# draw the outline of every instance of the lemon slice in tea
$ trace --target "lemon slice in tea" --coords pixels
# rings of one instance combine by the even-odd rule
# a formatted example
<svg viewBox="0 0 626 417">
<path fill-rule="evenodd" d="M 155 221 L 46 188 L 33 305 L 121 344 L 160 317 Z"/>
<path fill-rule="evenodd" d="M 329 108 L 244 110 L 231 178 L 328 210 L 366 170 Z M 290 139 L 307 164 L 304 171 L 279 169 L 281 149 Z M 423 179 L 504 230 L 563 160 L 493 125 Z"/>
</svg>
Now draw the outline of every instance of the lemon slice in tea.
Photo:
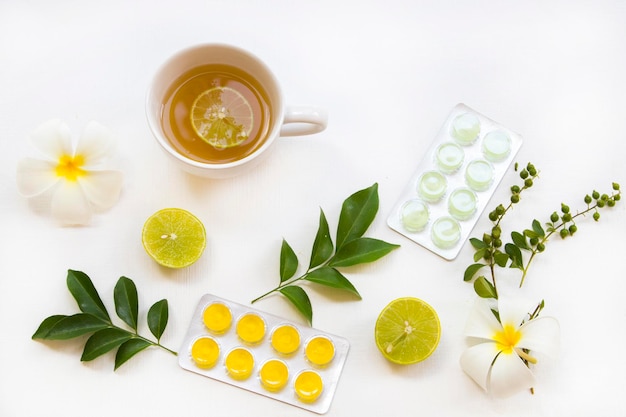
<svg viewBox="0 0 626 417">
<path fill-rule="evenodd" d="M 148 218 L 143 227 L 142 234 L 142 243 L 147 253 L 159 264 L 171 268 L 181 268 L 191 265 L 201 257 L 206 245 L 206 235 L 204 226 L 197 217 L 185 210 L 177 208 L 167 208 L 158 211 Z"/>
<path fill-rule="evenodd" d="M 435 350 L 439 342 L 441 332 L 439 319 L 435 310 L 427 303 L 419 299 L 411 297 L 405 297 L 394 300 L 383 309 L 378 318 L 375 327 L 375 339 L 377 346 L 385 358 L 395 363 L 406 365 L 419 362 L 430 356 Z"/>
<path fill-rule="evenodd" d="M 193 103 L 190 116 L 192 125 L 197 134 L 205 141 L 216 148 L 223 149 L 239 145 L 248 139 L 253 126 L 254 119 L 252 107 L 243 95 L 236 90 L 228 87 L 215 87 L 201 93 Z"/>
</svg>

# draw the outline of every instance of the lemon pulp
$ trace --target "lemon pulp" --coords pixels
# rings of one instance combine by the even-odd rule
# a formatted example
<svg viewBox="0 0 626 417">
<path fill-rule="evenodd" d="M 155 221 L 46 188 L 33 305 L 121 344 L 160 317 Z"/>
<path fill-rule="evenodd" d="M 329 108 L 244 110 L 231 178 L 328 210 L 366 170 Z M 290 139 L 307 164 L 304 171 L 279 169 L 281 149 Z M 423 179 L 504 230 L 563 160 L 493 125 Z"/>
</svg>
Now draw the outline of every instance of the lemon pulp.
<svg viewBox="0 0 626 417">
<path fill-rule="evenodd" d="M 294 385 L 295 392 L 300 399 L 305 402 L 313 402 L 319 397 L 323 390 L 323 382 L 321 377 L 318 373 L 308 370 L 300 373 L 296 378 Z"/>
<path fill-rule="evenodd" d="M 264 320 L 259 315 L 252 313 L 245 313 L 238 321 L 236 329 L 237 334 L 244 342 L 251 343 L 258 343 L 265 336 L 266 326 Z"/>
<path fill-rule="evenodd" d="M 199 95 L 193 103 L 190 116 L 192 125 L 198 136 L 215 148 L 222 149 L 233 147 L 239 145 L 247 140 L 252 129 L 254 120 L 253 111 L 250 104 L 242 94 L 233 88 L 218 86 L 205 91 Z"/>
<path fill-rule="evenodd" d="M 312 363 L 319 366 L 323 366 L 331 362 L 334 357 L 335 351 L 333 342 L 328 338 L 324 336 L 315 336 L 307 342 L 305 349 L 305 357 Z"/>
<path fill-rule="evenodd" d="M 272 332 L 271 341 L 272 347 L 278 352 L 282 354 L 290 354 L 296 351 L 300 344 L 300 335 L 297 329 L 291 325 L 286 324 L 278 327 Z"/>
<path fill-rule="evenodd" d="M 144 224 L 142 232 L 142 243 L 147 253 L 160 265 L 173 268 L 181 268 L 191 265 L 201 257 L 206 245 L 206 235 L 204 226 L 196 216 L 185 210 L 178 208 L 167 208 L 158 211 L 148 218 Z"/>
<path fill-rule="evenodd" d="M 199 368 L 210 368 L 216 363 L 219 356 L 220 350 L 219 344 L 211 337 L 201 337 L 194 342 L 191 349 L 191 357 Z"/>
<path fill-rule="evenodd" d="M 375 340 L 378 348 L 385 358 L 395 363 L 402 364 L 411 364 L 419 362 L 430 356 L 435 350 L 439 342 L 441 332 L 439 319 L 435 310 L 428 303 L 413 297 L 404 297 L 392 301 L 382 310 L 375 324 Z"/>
<path fill-rule="evenodd" d="M 276 359 L 270 359 L 264 363 L 260 370 L 259 375 L 262 384 L 268 391 L 276 391 L 282 389 L 287 383 L 289 375 L 289 371 L 287 366 L 283 361 Z"/>
<path fill-rule="evenodd" d="M 228 373 L 233 379 L 240 380 L 247 379 L 251 374 L 254 367 L 254 358 L 251 352 L 243 348 L 235 348 L 229 352 L 225 360 L 225 366 Z"/>
<path fill-rule="evenodd" d="M 221 302 L 215 302 L 206 307 L 203 313 L 203 322 L 208 329 L 216 333 L 223 333 L 230 327 L 232 320 L 232 314 L 229 308 Z"/>
</svg>

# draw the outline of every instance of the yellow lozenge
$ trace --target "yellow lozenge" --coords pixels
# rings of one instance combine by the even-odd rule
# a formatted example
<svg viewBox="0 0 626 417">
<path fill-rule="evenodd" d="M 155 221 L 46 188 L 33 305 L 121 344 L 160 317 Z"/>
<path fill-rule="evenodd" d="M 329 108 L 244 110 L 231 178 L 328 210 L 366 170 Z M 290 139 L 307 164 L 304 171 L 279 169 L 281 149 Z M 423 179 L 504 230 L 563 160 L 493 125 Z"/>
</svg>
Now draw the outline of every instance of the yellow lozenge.
<svg viewBox="0 0 626 417">
<path fill-rule="evenodd" d="M 263 364 L 259 373 L 260 380 L 264 388 L 270 391 L 277 391 L 283 388 L 287 383 L 289 376 L 289 370 L 287 365 L 283 361 L 276 359 L 270 359 Z"/>
<path fill-rule="evenodd" d="M 237 335 L 245 342 L 253 344 L 261 341 L 265 335 L 266 329 L 265 321 L 259 315 L 252 313 L 246 313 L 238 320 L 236 328 Z"/>
<path fill-rule="evenodd" d="M 300 333 L 294 326 L 287 324 L 278 326 L 272 333 L 271 338 L 271 346 L 278 352 L 286 355 L 294 352 L 300 347 Z"/>
<path fill-rule="evenodd" d="M 247 379 L 251 374 L 254 368 L 254 357 L 250 351 L 244 348 L 235 348 L 229 352 L 225 360 L 225 366 L 228 373 L 233 379 L 240 380 Z"/>
<path fill-rule="evenodd" d="M 305 402 L 313 402 L 319 397 L 323 390 L 323 382 L 321 377 L 318 373 L 308 370 L 300 373 L 296 378 L 294 384 L 294 389 L 298 397 Z"/>
<path fill-rule="evenodd" d="M 219 357 L 220 351 L 220 347 L 216 340 L 210 337 L 199 337 L 193 344 L 191 348 L 191 357 L 199 368 L 210 368 L 215 365 Z"/>
<path fill-rule="evenodd" d="M 305 347 L 305 357 L 312 363 L 319 366 L 324 366 L 331 362 L 335 354 L 335 348 L 333 342 L 328 338 L 324 336 L 315 336 L 309 340 Z"/>
<path fill-rule="evenodd" d="M 211 331 L 219 334 L 224 332 L 231 326 L 232 320 L 232 314 L 230 309 L 225 304 L 218 302 L 214 302 L 206 307 L 203 313 L 203 321 L 206 327 Z"/>
</svg>

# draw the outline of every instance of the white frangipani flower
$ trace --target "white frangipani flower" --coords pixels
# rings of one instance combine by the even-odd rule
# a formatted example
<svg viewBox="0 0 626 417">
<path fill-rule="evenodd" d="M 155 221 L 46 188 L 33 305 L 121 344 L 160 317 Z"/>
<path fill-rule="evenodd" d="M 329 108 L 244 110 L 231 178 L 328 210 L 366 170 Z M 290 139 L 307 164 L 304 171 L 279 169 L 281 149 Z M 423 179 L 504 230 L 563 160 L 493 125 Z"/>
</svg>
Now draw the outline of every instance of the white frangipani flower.
<svg viewBox="0 0 626 417">
<path fill-rule="evenodd" d="M 552 358 L 558 353 L 560 332 L 558 321 L 551 317 L 539 317 L 529 320 L 528 305 L 524 307 L 514 300 L 501 298 L 498 303 L 499 322 L 496 318 L 487 302 L 482 299 L 477 300 L 473 310 L 470 314 L 465 331 L 466 336 L 473 338 L 479 342 L 468 348 L 461 356 L 460 363 L 463 370 L 479 385 L 486 391 L 497 397 L 506 397 L 523 390 L 532 388 L 536 379 L 527 364 L 537 364 L 536 353 Z"/>
<path fill-rule="evenodd" d="M 17 184 L 20 194 L 26 197 L 34 197 L 51 190 L 51 211 L 53 216 L 65 225 L 83 225 L 89 223 L 94 210 L 104 210 L 110 208 L 118 201 L 122 184 L 122 172 L 114 170 L 106 169 L 102 166 L 112 147 L 111 135 L 106 128 L 95 122 L 88 123 L 75 147 L 73 146 L 69 127 L 59 119 L 53 119 L 46 122 L 35 130 L 31 136 L 32 144 L 42 153 L 42 159 L 24 158 L 17 164 Z"/>
</svg>

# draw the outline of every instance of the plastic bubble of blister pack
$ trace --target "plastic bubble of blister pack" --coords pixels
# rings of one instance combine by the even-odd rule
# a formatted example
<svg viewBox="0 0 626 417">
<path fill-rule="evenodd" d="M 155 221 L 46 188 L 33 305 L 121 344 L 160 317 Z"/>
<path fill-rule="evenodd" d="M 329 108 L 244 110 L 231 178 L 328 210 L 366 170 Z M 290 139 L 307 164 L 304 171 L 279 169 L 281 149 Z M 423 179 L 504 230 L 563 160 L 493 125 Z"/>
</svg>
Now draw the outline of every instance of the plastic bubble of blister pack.
<svg viewBox="0 0 626 417">
<path fill-rule="evenodd" d="M 200 299 L 179 352 L 179 364 L 183 369 L 323 415 L 329 410 L 349 349 L 349 342 L 344 338 L 290 321 L 207 293 Z"/>
<path fill-rule="evenodd" d="M 387 220 L 389 227 L 440 256 L 451 261 L 457 256 L 501 180 L 521 147 L 523 137 L 462 104 L 458 104 L 451 112 L 426 154 L 417 165 L 413 175 L 394 206 Z"/>
</svg>

